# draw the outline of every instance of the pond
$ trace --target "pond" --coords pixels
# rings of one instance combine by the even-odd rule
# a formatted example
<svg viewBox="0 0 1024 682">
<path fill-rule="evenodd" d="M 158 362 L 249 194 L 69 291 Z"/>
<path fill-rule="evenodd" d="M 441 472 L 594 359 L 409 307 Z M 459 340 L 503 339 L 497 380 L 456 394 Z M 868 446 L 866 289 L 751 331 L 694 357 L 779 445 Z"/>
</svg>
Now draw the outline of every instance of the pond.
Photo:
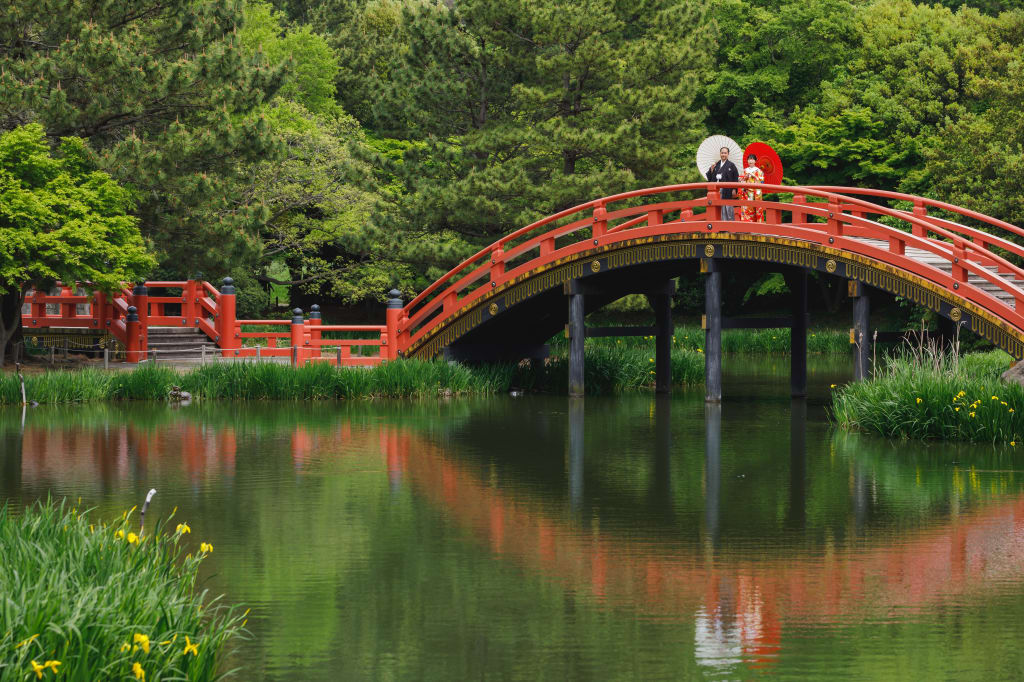
<svg viewBox="0 0 1024 682">
<path fill-rule="evenodd" d="M 762 675 L 798 679 L 1012 679 L 1024 674 L 1019 624 L 1024 616 L 1024 470 L 1006 450 L 890 442 L 833 431 L 825 413 L 830 384 L 849 379 L 849 360 L 813 360 L 808 400 L 789 400 L 787 358 L 726 358 L 723 405 L 705 406 L 702 389 L 678 390 L 669 400 L 642 393 L 579 400 L 542 396 L 388 402 L 158 405 L 91 405 L 36 409 L 0 411 L 0 494 L 18 508 L 48 495 L 69 497 L 109 518 L 140 502 L 151 486 L 158 490 L 150 513 L 189 522 L 192 543 L 211 542 L 216 550 L 206 561 L 203 587 L 251 607 L 250 638 L 231 656 L 245 680 L 428 679 L 748 679 Z"/>
</svg>

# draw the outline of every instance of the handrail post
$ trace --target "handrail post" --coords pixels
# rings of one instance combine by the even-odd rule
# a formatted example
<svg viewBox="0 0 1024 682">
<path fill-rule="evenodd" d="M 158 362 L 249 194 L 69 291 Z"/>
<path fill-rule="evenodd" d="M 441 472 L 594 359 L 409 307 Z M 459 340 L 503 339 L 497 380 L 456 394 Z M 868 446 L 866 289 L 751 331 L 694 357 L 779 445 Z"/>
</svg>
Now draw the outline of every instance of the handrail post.
<svg viewBox="0 0 1024 682">
<path fill-rule="evenodd" d="M 303 348 L 305 341 L 305 327 L 304 323 L 303 312 L 301 308 L 294 308 L 291 329 L 291 334 L 292 356 L 293 366 L 296 367 L 303 365 L 304 355 Z"/>
<path fill-rule="evenodd" d="M 707 196 L 707 219 L 711 221 L 717 221 L 721 219 L 721 207 L 718 203 L 720 200 L 720 194 L 718 188 L 709 188 Z M 711 229 L 709 225 L 709 230 Z"/>
<path fill-rule="evenodd" d="M 140 352 L 140 336 L 139 332 L 140 324 L 136 306 L 129 306 L 126 311 L 125 323 L 126 331 L 126 362 L 138 363 Z"/>
<path fill-rule="evenodd" d="M 107 320 L 109 319 L 109 314 L 107 308 L 108 305 L 105 292 L 98 290 L 93 293 L 93 300 L 91 310 L 93 321 L 93 326 L 97 329 L 105 329 Z"/>
<path fill-rule="evenodd" d="M 794 209 L 792 212 L 791 223 L 795 225 L 806 223 L 807 218 L 806 213 L 801 210 Z M 793 204 L 804 205 L 807 203 L 806 196 L 803 194 L 794 194 L 793 200 Z"/>
<path fill-rule="evenodd" d="M 39 324 L 39 320 L 46 317 L 46 305 L 44 301 L 46 294 L 38 289 L 34 289 L 32 296 L 32 301 L 30 307 L 33 327 Z"/>
<path fill-rule="evenodd" d="M 594 207 L 593 213 L 592 236 L 595 245 L 597 245 L 597 240 L 606 234 L 607 230 L 607 210 L 603 204 L 599 204 Z"/>
<path fill-rule="evenodd" d="M 134 288 L 132 292 L 134 306 L 136 307 L 139 325 L 140 345 L 140 350 L 148 350 L 148 331 L 149 305 L 148 301 L 149 297 L 148 289 L 144 280 L 139 280 Z"/>
<path fill-rule="evenodd" d="M 382 338 L 382 354 L 388 360 L 396 360 L 398 356 L 398 335 L 401 331 L 401 321 L 403 310 L 403 303 L 400 290 L 393 289 L 389 291 L 389 298 L 386 303 L 386 337 Z"/>
<path fill-rule="evenodd" d="M 65 320 L 70 320 L 77 316 L 77 304 L 64 302 L 59 305 L 60 317 Z M 69 297 L 75 295 L 75 289 L 66 285 L 61 285 L 60 297 Z"/>
<path fill-rule="evenodd" d="M 958 288 L 956 283 L 967 282 L 967 272 L 966 268 L 963 264 L 966 258 L 966 252 L 962 242 L 958 240 L 954 242 L 952 265 L 951 275 L 955 283 L 953 288 Z"/>
<path fill-rule="evenodd" d="M 310 353 L 313 357 L 318 357 L 322 355 L 322 345 L 321 347 L 322 331 L 317 328 L 322 324 L 322 317 L 319 304 L 312 304 L 307 323 L 308 327 L 308 339 L 307 343 L 311 346 Z"/>
<path fill-rule="evenodd" d="M 919 218 L 925 218 L 927 215 L 927 209 L 920 200 L 914 200 L 913 215 Z M 926 238 L 927 234 L 926 228 L 924 226 L 916 224 L 912 224 L 912 234 L 917 237 Z"/>
<path fill-rule="evenodd" d="M 186 281 L 182 294 L 182 310 L 183 326 L 196 326 L 198 315 L 196 308 L 197 297 L 198 293 L 197 288 L 197 282 L 191 279 Z"/>
<path fill-rule="evenodd" d="M 842 213 L 842 209 L 841 205 L 835 197 L 829 197 L 828 204 L 828 212 L 827 231 L 829 235 L 840 236 L 843 234 L 841 221 Z"/>
<path fill-rule="evenodd" d="M 222 284 L 217 301 L 217 327 L 218 338 L 216 342 L 221 349 L 222 357 L 228 357 L 232 356 L 232 351 L 240 347 L 240 339 L 236 338 L 236 295 L 232 277 L 226 277 L 222 280 Z"/>
<path fill-rule="evenodd" d="M 504 251 L 499 243 L 498 248 L 491 253 L 490 279 L 492 288 L 496 286 L 498 282 L 505 272 Z"/>
</svg>

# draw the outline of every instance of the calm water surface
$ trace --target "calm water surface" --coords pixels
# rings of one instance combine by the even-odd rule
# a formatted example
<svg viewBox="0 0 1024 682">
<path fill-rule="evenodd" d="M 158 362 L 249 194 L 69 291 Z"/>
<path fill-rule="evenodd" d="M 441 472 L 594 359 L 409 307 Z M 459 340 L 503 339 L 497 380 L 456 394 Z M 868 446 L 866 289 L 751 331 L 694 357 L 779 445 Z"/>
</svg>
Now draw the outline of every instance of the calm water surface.
<svg viewBox="0 0 1024 682">
<path fill-rule="evenodd" d="M 190 522 L 193 542 L 213 542 L 204 586 L 252 607 L 252 640 L 242 643 L 232 662 L 245 667 L 241 679 L 291 680 L 634 679 L 1015 679 L 1024 676 L 1024 468 L 1007 450 L 895 443 L 832 432 L 824 409 L 830 383 L 848 378 L 847 362 L 819 361 L 812 367 L 811 398 L 793 403 L 788 396 L 788 358 L 728 361 L 723 406 L 705 407 L 701 391 L 679 392 L 669 401 L 642 394 L 577 401 L 550 397 L 351 404 L 207 404 L 175 409 L 164 406 L 88 406 L 30 409 L 22 431 L 19 411 L 0 412 L 0 494 L 20 506 L 50 494 L 78 499 L 110 516 L 141 501 L 150 486 L 159 489 L 152 510 Z"/>
</svg>

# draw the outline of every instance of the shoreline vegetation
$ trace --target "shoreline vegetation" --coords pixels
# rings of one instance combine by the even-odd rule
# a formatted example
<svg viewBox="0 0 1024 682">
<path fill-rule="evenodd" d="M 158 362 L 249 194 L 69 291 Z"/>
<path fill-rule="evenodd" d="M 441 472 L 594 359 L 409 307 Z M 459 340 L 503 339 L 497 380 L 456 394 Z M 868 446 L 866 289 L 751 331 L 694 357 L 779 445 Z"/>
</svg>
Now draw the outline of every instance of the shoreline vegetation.
<svg viewBox="0 0 1024 682">
<path fill-rule="evenodd" d="M 1002 381 L 999 376 L 1010 366 L 1011 356 L 1000 350 L 956 356 L 925 348 L 906 350 L 883 358 L 873 380 L 835 387 L 832 408 L 832 419 L 840 428 L 901 439 L 985 442 L 1013 447 L 1024 446 L 1024 386 Z"/>
<path fill-rule="evenodd" d="M 196 399 L 285 400 L 317 400 L 379 398 L 403 398 L 504 393 L 514 389 L 539 392 L 563 392 L 568 382 L 567 344 L 563 336 L 551 341 L 551 356 L 542 366 L 530 367 L 528 363 L 467 366 L 440 361 L 401 360 L 370 368 L 334 368 L 324 363 L 298 368 L 272 363 L 238 363 L 210 364 L 182 370 L 162 365 L 145 364 L 133 370 L 106 371 L 90 368 L 73 371 L 58 370 L 25 375 L 26 399 L 41 404 L 73 403 L 106 400 L 166 400 L 175 385 Z M 585 383 L 588 393 L 601 394 L 641 389 L 654 384 L 654 337 L 594 338 L 586 343 Z M 671 358 L 673 385 L 694 385 L 704 382 L 703 330 L 679 326 L 673 339 Z M 789 330 L 728 330 L 723 333 L 723 350 L 736 353 L 786 353 L 789 349 Z M 808 335 L 809 353 L 850 352 L 845 331 L 816 331 Z M 0 406 L 21 404 L 20 383 L 15 373 L 0 374 Z"/>
<path fill-rule="evenodd" d="M 244 636 L 247 612 L 228 606 L 195 587 L 200 564 L 214 547 L 193 537 L 187 523 L 173 524 L 170 517 L 149 525 L 143 534 L 131 510 L 105 524 L 94 512 L 79 510 L 68 501 L 39 501 L 15 515 L 6 503 L 0 507 L 0 547 L 4 547 L 4 560 L 0 566 L 0 592 L 6 604 L 0 615 L 0 680 L 51 679 L 93 680 L 108 679 L 170 679 L 213 680 L 222 677 L 221 667 L 232 639 Z"/>
</svg>

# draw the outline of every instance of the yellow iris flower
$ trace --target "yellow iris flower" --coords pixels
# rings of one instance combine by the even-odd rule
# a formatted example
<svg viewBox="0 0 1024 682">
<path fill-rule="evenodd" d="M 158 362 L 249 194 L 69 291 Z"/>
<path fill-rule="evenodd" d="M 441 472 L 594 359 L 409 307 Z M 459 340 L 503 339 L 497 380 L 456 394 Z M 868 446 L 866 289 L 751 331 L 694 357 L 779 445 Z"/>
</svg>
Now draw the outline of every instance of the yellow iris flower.
<svg viewBox="0 0 1024 682">
<path fill-rule="evenodd" d="M 37 679 L 42 679 L 43 675 L 43 671 L 46 669 L 45 665 L 38 664 L 35 660 L 31 660 L 32 671 L 36 673 Z"/>
<path fill-rule="evenodd" d="M 198 649 L 197 648 L 197 643 L 191 643 L 189 638 L 190 637 L 186 636 L 186 644 L 183 651 L 183 655 L 186 655 L 191 652 L 193 656 L 197 656 Z"/>
<path fill-rule="evenodd" d="M 148 654 L 150 650 L 150 641 L 148 636 L 140 633 L 136 633 L 133 638 L 133 642 L 137 644 L 141 647 L 144 652 Z"/>
<path fill-rule="evenodd" d="M 200 551 L 204 553 L 212 553 L 213 549 L 213 545 L 210 543 L 202 542 L 200 546 Z"/>
<path fill-rule="evenodd" d="M 119 530 L 115 532 L 115 538 L 120 539 L 122 539 L 125 535 L 123 530 Z"/>
<path fill-rule="evenodd" d="M 56 660 L 47 660 L 43 666 L 44 668 L 48 667 L 52 669 L 53 673 L 56 675 L 58 672 L 58 666 L 61 665 L 61 662 Z"/>
<path fill-rule="evenodd" d="M 139 680 L 145 681 L 145 672 L 140 663 L 134 662 L 132 667 L 132 671 L 138 681 Z"/>
<path fill-rule="evenodd" d="M 128 544 L 138 544 L 139 540 L 138 536 L 135 533 L 131 532 L 127 534 L 127 540 Z"/>
<path fill-rule="evenodd" d="M 178 534 L 184 534 L 191 533 L 191 529 L 188 524 L 183 522 L 177 525 L 176 530 Z"/>
</svg>

